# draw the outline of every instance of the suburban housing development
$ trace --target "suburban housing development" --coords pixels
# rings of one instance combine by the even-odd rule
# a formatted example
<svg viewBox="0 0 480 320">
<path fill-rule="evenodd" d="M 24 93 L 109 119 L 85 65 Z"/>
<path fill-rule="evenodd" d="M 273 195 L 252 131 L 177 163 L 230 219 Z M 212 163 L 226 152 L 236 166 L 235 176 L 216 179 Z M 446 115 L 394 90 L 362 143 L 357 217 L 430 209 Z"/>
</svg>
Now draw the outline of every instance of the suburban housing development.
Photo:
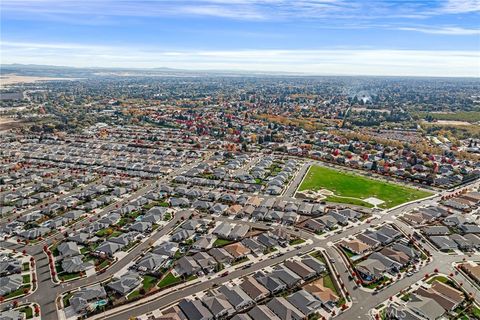
<svg viewBox="0 0 480 320">
<path fill-rule="evenodd" d="M 480 320 L 480 0 L 0 0 L 0 320 Z"/>
<path fill-rule="evenodd" d="M 144 88 L 143 98 L 103 98 L 104 90 L 88 103 L 59 105 L 58 92 L 65 92 L 64 98 L 86 99 L 66 89 L 90 85 L 83 81 L 52 81 L 11 85 L 3 90 L 21 92 L 23 97 L 2 97 L 2 116 L 15 121 L 1 132 L 0 149 L 0 279 L 1 319 L 285 319 L 478 319 L 480 228 L 478 220 L 480 207 L 480 165 L 474 137 L 439 144 L 432 140 L 430 133 L 412 128 L 412 119 L 395 122 L 396 128 L 383 119 L 380 130 L 356 122 L 362 113 L 352 113 L 360 104 L 372 109 L 382 102 L 372 102 L 363 96 L 307 99 L 303 94 L 280 90 L 276 79 L 247 78 L 234 85 L 263 86 L 273 91 L 265 96 L 236 96 L 233 84 L 240 80 L 226 78 L 224 87 L 208 87 L 216 78 L 196 80 L 185 77 L 181 85 L 211 91 L 209 99 L 194 95 L 188 100 L 168 96 L 158 99 Z M 183 92 L 177 77 L 167 78 L 162 83 Z M 262 102 L 284 91 L 281 102 Z M 96 87 L 115 92 L 116 82 L 104 88 L 102 79 Z M 302 80 L 287 80 L 308 92 Z M 388 88 L 390 80 L 371 80 Z M 220 101 L 220 93 L 232 97 L 227 101 Z M 146 88 L 156 84 L 145 78 Z"/>
</svg>

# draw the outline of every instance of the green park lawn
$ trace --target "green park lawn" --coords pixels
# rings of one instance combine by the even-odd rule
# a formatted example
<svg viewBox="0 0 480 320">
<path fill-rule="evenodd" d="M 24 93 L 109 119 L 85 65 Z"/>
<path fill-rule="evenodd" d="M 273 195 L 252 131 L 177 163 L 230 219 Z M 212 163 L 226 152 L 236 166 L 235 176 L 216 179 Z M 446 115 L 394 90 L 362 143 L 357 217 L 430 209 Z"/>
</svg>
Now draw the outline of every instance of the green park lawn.
<svg viewBox="0 0 480 320">
<path fill-rule="evenodd" d="M 328 189 L 335 194 L 326 198 L 326 201 L 352 204 L 357 205 L 361 205 L 369 207 L 373 206 L 361 200 L 374 197 L 384 201 L 379 207 L 384 208 L 389 208 L 411 201 L 427 197 L 432 193 L 403 186 L 398 184 L 386 182 L 336 170 L 319 166 L 311 166 L 304 180 L 300 186 L 298 191 Z M 350 197 L 355 199 L 343 198 L 343 197 Z"/>
</svg>

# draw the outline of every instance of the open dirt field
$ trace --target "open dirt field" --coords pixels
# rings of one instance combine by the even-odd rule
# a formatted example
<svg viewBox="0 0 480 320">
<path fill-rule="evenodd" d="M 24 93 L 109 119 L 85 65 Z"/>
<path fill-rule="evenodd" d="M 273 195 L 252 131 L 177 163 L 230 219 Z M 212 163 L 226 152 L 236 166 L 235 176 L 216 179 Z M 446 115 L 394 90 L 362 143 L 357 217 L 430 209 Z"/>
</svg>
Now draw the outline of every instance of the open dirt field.
<svg viewBox="0 0 480 320">
<path fill-rule="evenodd" d="M 45 81 L 66 80 L 77 80 L 74 78 L 65 78 L 43 77 L 21 76 L 13 74 L 12 74 L 3 74 L 5 75 L 0 75 L 0 86 L 4 86 L 21 83 L 31 83 L 39 81 Z"/>
</svg>

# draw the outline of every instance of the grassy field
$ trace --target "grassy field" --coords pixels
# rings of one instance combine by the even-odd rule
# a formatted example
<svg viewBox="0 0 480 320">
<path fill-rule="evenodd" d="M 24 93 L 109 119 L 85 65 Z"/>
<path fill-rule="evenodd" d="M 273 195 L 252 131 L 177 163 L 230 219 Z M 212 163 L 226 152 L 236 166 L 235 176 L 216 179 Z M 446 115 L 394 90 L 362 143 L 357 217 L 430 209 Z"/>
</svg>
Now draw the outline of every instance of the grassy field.
<svg viewBox="0 0 480 320">
<path fill-rule="evenodd" d="M 309 170 L 298 191 L 311 190 L 328 189 L 334 193 L 334 196 L 327 197 L 326 201 L 346 203 L 371 207 L 371 205 L 361 200 L 371 197 L 375 197 L 385 202 L 378 207 L 384 208 L 388 208 L 396 206 L 405 202 L 423 198 L 431 195 L 431 193 L 397 184 L 385 182 L 357 175 L 319 166 L 312 166 Z M 351 197 L 352 199 L 341 197 Z"/>
</svg>

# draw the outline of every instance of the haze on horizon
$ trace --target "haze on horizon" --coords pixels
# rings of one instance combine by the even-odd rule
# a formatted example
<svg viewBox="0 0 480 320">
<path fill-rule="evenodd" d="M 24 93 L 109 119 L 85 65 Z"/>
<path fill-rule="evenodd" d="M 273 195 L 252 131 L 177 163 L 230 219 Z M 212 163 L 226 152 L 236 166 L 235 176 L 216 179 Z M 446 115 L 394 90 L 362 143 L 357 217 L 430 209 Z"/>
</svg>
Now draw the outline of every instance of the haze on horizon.
<svg viewBox="0 0 480 320">
<path fill-rule="evenodd" d="M 298 1 L 270 0 L 136 1 L 90 0 L 80 1 L 27 0 L 23 1 L 5 0 L 1 2 L 1 15 L 0 64 L 14 63 L 84 67 L 152 68 L 162 67 L 195 70 L 226 70 L 268 72 L 289 72 L 317 75 L 388 75 L 411 76 L 455 76 L 480 77 L 480 0 L 414 1 L 382 0 L 365 1 L 357 0 L 302 0 Z"/>
</svg>

